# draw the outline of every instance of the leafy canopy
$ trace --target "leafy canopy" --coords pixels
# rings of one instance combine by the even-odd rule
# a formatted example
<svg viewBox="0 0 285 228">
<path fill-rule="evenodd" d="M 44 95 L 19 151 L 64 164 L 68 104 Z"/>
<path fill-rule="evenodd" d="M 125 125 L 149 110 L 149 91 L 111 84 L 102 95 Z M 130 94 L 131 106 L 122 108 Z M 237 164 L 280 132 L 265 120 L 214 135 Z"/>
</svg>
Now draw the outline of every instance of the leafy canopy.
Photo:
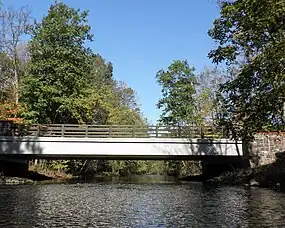
<svg viewBox="0 0 285 228">
<path fill-rule="evenodd" d="M 163 111 L 160 120 L 163 124 L 175 125 L 180 124 L 188 124 L 196 120 L 196 112 L 194 95 L 196 92 L 195 88 L 196 80 L 194 72 L 194 68 L 189 66 L 188 62 L 185 60 L 183 61 L 177 60 L 170 65 L 167 70 L 163 70 L 158 71 L 156 77 L 159 84 L 162 88 L 162 94 L 163 98 L 158 101 L 157 107 Z"/>
<path fill-rule="evenodd" d="M 63 3 L 56 3 L 50 7 L 47 17 L 43 18 L 42 23 L 36 24 L 32 34 L 32 39 L 29 43 L 30 57 L 29 70 L 29 74 L 24 83 L 22 95 L 22 101 L 26 103 L 30 111 L 26 114 L 26 117 L 34 119 L 35 122 L 42 123 L 63 123 L 78 122 L 82 121 L 82 116 L 80 116 L 80 109 L 86 109 L 85 104 L 81 102 L 86 95 L 90 83 L 90 66 L 89 62 L 90 54 L 90 50 L 84 46 L 85 42 L 93 40 L 90 31 L 90 27 L 87 23 L 87 11 L 82 12 L 69 7 Z"/>
<path fill-rule="evenodd" d="M 237 131 L 238 135 L 244 138 L 251 139 L 255 132 L 265 129 L 268 127 L 276 129 L 280 128 L 284 122 L 282 109 L 285 96 L 285 62 L 284 58 L 285 52 L 285 4 L 284 0 L 240 0 L 230 1 L 228 0 L 221 3 L 220 19 L 215 20 L 213 29 L 209 30 L 209 34 L 213 39 L 217 41 L 218 47 L 209 53 L 209 57 L 216 63 L 225 62 L 230 66 L 235 66 L 237 69 L 235 78 L 224 84 L 221 90 L 221 99 L 224 105 L 223 122 L 232 125 Z"/>
</svg>

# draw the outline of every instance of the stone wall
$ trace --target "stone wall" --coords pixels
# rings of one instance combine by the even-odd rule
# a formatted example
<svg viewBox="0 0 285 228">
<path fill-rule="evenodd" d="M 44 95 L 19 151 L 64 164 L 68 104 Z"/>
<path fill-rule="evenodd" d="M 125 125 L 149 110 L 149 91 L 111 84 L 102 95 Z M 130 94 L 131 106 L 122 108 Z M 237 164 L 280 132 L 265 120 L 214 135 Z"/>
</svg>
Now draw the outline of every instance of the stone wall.
<svg viewBox="0 0 285 228">
<path fill-rule="evenodd" d="M 268 133 L 258 133 L 255 137 L 255 141 L 251 143 L 249 153 L 251 167 L 256 167 L 260 166 L 274 163 L 276 160 L 276 153 L 285 151 L 285 133 L 270 132 Z"/>
</svg>

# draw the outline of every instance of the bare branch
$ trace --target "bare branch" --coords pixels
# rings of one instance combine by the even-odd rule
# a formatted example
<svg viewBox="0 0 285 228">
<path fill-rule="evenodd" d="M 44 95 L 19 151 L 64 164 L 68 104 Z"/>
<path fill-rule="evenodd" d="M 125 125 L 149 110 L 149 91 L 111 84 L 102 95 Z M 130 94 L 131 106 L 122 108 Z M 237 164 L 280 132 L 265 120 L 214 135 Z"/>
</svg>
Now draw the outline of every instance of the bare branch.
<svg viewBox="0 0 285 228">
<path fill-rule="evenodd" d="M 19 95 L 19 82 L 21 77 L 20 72 L 20 64 L 21 66 L 19 55 L 18 57 L 19 52 L 18 47 L 21 43 L 24 35 L 27 34 L 28 29 L 30 26 L 30 12 L 28 8 L 24 6 L 17 10 L 12 7 L 8 7 L 7 9 L 0 9 L 0 50 L 1 54 L 4 54 L 7 58 L 11 60 L 11 74 L 8 80 L 12 86 L 14 91 L 15 102 L 18 103 Z"/>
</svg>

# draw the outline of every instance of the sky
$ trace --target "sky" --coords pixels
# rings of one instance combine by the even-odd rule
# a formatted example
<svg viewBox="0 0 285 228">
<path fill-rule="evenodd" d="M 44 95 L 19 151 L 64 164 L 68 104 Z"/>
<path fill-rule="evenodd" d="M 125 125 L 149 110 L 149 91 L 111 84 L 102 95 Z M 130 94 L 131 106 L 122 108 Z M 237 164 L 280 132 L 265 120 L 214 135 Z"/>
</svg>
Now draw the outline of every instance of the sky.
<svg viewBox="0 0 285 228">
<path fill-rule="evenodd" d="M 89 10 L 89 14 L 88 19 L 94 35 L 94 41 L 88 45 L 95 53 L 99 53 L 104 59 L 113 63 L 114 69 L 114 79 L 123 81 L 135 90 L 144 115 L 151 124 L 155 124 L 158 119 L 161 112 L 156 108 L 156 104 L 161 96 L 161 89 L 157 83 L 155 77 L 157 72 L 161 69 L 165 69 L 175 60 L 182 60 L 187 59 L 189 64 L 195 67 L 197 73 L 201 72 L 204 67 L 213 65 L 207 57 L 208 52 L 214 47 L 214 42 L 207 34 L 208 29 L 212 27 L 214 19 L 218 17 L 219 11 L 217 4 L 217 0 L 64 0 L 63 2 L 72 7 L 84 10 Z M 38 21 L 47 14 L 49 7 L 55 1 L 51 0 L 2 0 L 4 7 L 11 6 L 18 8 L 25 5 L 30 8 L 32 17 Z"/>
</svg>

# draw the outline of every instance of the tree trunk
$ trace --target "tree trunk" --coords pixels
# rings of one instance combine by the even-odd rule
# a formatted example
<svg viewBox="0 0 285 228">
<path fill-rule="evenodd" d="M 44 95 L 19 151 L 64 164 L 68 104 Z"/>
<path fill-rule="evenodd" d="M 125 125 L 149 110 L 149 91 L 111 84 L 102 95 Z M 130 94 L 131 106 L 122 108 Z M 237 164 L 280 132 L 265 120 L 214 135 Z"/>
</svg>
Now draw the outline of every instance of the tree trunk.
<svg viewBox="0 0 285 228">
<path fill-rule="evenodd" d="M 18 57 L 14 56 L 14 62 L 13 60 L 14 64 L 13 62 L 14 68 L 14 88 L 15 104 L 18 105 L 19 101 L 19 80 L 18 75 L 17 64 L 17 60 L 16 58 Z"/>
<path fill-rule="evenodd" d="M 19 101 L 19 86 L 18 77 L 17 70 L 15 70 L 15 104 L 18 105 Z"/>
</svg>

